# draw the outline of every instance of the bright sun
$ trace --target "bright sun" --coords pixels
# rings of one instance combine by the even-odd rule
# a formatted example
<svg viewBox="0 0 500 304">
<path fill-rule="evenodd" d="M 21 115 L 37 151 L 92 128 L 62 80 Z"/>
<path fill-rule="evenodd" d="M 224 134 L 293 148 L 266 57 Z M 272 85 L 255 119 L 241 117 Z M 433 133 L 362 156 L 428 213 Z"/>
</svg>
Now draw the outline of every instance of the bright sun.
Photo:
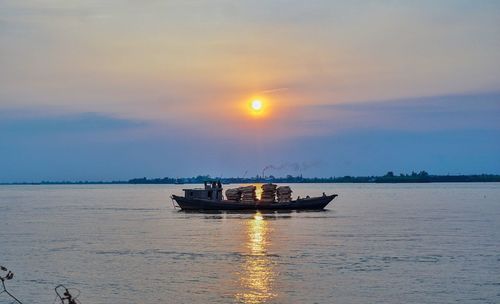
<svg viewBox="0 0 500 304">
<path fill-rule="evenodd" d="M 260 111 L 262 108 L 262 103 L 261 101 L 256 99 L 251 102 L 251 108 L 255 111 Z"/>
</svg>

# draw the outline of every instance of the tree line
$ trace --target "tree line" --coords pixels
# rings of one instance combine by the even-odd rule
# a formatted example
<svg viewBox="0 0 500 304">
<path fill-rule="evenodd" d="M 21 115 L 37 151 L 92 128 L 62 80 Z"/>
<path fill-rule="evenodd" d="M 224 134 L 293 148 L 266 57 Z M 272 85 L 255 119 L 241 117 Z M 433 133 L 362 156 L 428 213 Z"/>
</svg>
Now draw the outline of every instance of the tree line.
<svg viewBox="0 0 500 304">
<path fill-rule="evenodd" d="M 432 175 L 424 171 L 407 173 L 396 174 L 391 170 L 384 175 L 380 176 L 363 176 L 317 177 L 308 177 L 287 175 L 284 177 L 267 176 L 243 177 L 226 177 L 228 178 L 213 177 L 209 175 L 199 175 L 194 177 L 180 178 L 165 177 L 161 178 L 150 178 L 144 177 L 127 180 L 109 181 L 50 181 L 14 183 L 0 183 L 4 185 L 45 185 L 56 184 L 60 185 L 101 184 L 201 184 L 207 181 L 220 181 L 225 184 L 268 183 L 424 183 L 447 182 L 500 182 L 500 175 L 492 174 L 460 175 Z"/>
</svg>

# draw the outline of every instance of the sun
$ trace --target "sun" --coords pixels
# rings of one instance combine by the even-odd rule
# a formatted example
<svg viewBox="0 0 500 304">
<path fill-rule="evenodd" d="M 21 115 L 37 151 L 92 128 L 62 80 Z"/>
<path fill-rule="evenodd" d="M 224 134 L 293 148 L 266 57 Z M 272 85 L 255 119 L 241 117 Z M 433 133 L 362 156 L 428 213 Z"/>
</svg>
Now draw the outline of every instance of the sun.
<svg viewBox="0 0 500 304">
<path fill-rule="evenodd" d="M 250 98 L 246 99 L 244 105 L 244 109 L 247 114 L 248 115 L 253 118 L 259 119 L 264 118 L 268 118 L 271 113 L 271 105 L 270 100 L 264 96 L 253 96 Z"/>
<path fill-rule="evenodd" d="M 254 111 L 258 111 L 262 110 L 263 105 L 261 100 L 256 99 L 251 102 L 251 107 Z"/>
</svg>

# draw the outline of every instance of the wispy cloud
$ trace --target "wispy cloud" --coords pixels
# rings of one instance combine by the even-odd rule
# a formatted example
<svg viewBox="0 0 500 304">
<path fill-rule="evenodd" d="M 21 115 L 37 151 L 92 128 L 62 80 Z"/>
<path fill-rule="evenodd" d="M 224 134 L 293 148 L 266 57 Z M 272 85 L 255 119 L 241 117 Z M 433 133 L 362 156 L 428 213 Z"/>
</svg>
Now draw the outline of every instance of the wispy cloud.
<svg viewBox="0 0 500 304">
<path fill-rule="evenodd" d="M 500 117 L 500 92 L 491 93 L 451 95 L 413 98 L 384 101 L 375 101 L 359 103 L 344 103 L 332 105 L 313 106 L 306 110 L 306 115 L 312 122 L 316 121 L 323 131 L 329 130 L 333 132 L 366 129 L 379 129 L 425 131 L 462 130 L 479 130 L 483 129 L 494 130 L 500 130 L 500 121 L 496 118 Z M 303 121 L 308 122 L 307 118 Z"/>
<path fill-rule="evenodd" d="M 274 93 L 281 92 L 289 90 L 289 88 L 287 87 L 281 87 L 279 88 L 267 89 L 259 92 L 265 94 L 270 94 Z"/>
</svg>

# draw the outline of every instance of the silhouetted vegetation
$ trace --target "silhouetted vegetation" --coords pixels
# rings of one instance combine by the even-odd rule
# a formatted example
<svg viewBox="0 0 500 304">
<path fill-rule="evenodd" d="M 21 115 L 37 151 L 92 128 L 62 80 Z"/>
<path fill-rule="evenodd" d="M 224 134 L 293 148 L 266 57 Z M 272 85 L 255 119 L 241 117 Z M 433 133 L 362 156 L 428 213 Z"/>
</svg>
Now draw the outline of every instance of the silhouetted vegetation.
<svg viewBox="0 0 500 304">
<path fill-rule="evenodd" d="M 129 183 L 134 184 L 197 184 L 205 181 L 220 180 L 224 183 L 233 183 L 237 184 L 242 183 L 262 183 L 266 182 L 279 183 L 419 183 L 442 182 L 500 182 L 500 175 L 483 174 L 479 175 L 431 175 L 424 171 L 417 173 L 395 175 L 391 170 L 382 176 L 351 176 L 320 178 L 317 177 L 307 178 L 301 175 L 297 176 L 288 175 L 285 177 L 276 177 L 272 176 L 266 177 L 259 176 L 242 178 L 238 177 L 228 178 L 214 178 L 207 175 L 188 178 L 161 178 L 151 179 L 143 178 L 130 180 Z"/>
<path fill-rule="evenodd" d="M 331 177 L 325 178 L 296 176 L 288 175 L 285 177 L 264 176 L 246 177 L 216 178 L 209 175 L 200 175 L 195 177 L 183 178 L 173 178 L 169 177 L 159 178 L 148 178 L 144 177 L 131 179 L 127 181 L 111 181 L 107 182 L 103 181 L 47 181 L 28 183 L 3 183 L 3 185 L 63 185 L 67 184 L 71 185 L 88 184 L 92 185 L 107 184 L 200 184 L 206 181 L 215 181 L 220 180 L 226 184 L 232 183 L 236 184 L 251 183 L 265 183 L 269 182 L 276 183 L 424 183 L 447 182 L 500 182 L 500 175 L 489 174 L 471 175 L 429 175 L 426 171 L 414 172 L 410 174 L 402 174 L 396 175 L 392 170 L 381 176 L 353 176 Z"/>
</svg>

